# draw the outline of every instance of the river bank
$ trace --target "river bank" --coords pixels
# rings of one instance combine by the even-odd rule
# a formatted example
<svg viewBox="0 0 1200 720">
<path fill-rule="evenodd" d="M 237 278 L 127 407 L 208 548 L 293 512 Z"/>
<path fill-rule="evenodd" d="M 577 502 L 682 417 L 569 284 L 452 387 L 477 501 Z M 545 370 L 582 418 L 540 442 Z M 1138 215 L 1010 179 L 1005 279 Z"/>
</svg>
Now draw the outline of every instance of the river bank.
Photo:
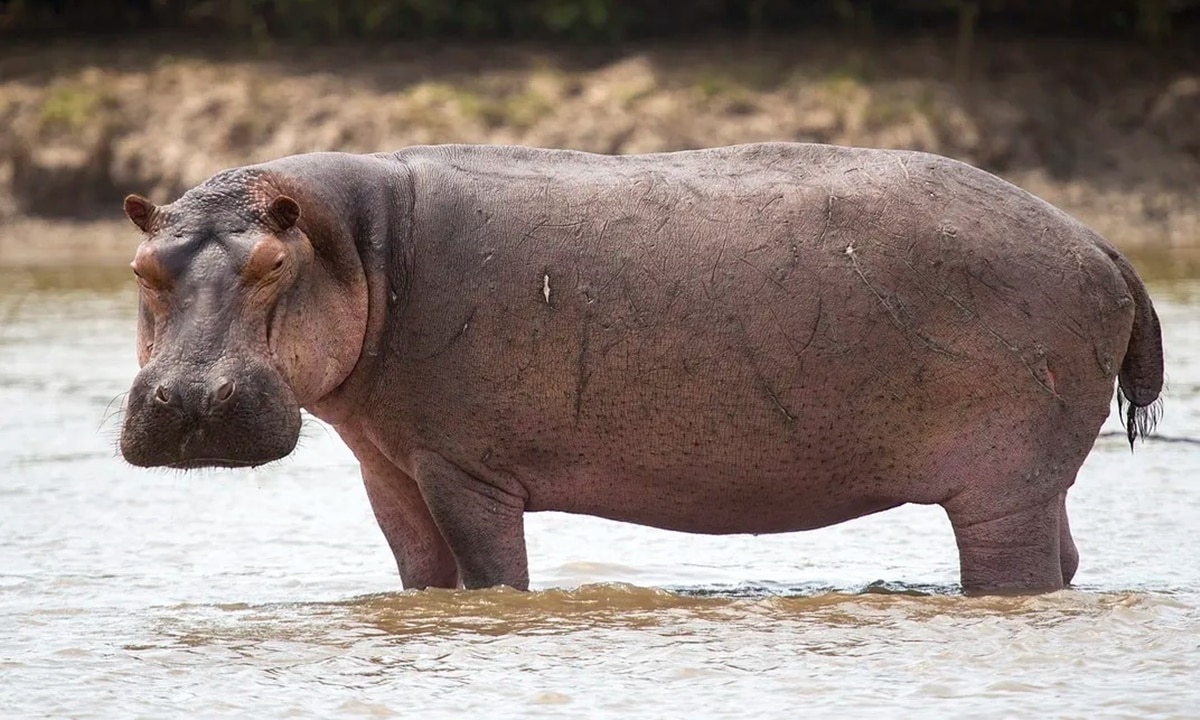
<svg viewBox="0 0 1200 720">
<path fill-rule="evenodd" d="M 164 40 L 101 46 L 76 42 L 0 49 L 0 199 L 0 265 L 125 262 L 136 239 L 118 222 L 121 195 L 135 190 L 164 203 L 221 168 L 312 150 L 378 151 L 415 144 L 449 142 L 516 143 L 618 153 L 660 151 L 771 139 L 912 148 L 950 155 L 991 170 L 1069 211 L 1131 253 L 1187 257 L 1200 245 L 1200 48 L 1182 46 L 1154 52 L 1136 44 L 1091 40 L 982 40 L 976 48 L 970 84 L 956 83 L 951 39 L 932 36 L 848 40 L 830 36 L 764 40 L 753 44 L 729 39 L 639 47 L 565 48 L 503 44 L 296 48 L 209 46 Z"/>
</svg>

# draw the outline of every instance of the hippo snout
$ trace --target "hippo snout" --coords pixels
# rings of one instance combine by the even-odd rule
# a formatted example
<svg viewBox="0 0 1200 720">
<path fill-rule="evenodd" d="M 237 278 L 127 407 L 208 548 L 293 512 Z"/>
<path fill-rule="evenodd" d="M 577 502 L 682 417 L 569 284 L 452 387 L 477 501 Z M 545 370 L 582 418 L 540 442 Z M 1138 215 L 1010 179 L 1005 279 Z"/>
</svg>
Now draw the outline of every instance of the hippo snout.
<svg viewBox="0 0 1200 720">
<path fill-rule="evenodd" d="M 297 442 L 301 423 L 298 404 L 282 377 L 272 368 L 259 364 L 231 365 L 203 368 L 180 368 L 150 363 L 138 374 L 129 392 L 120 443 L 122 455 L 131 464 L 142 467 L 171 467 L 176 468 L 257 466 L 285 457 L 293 450 Z"/>
<path fill-rule="evenodd" d="M 208 382 L 193 382 L 185 384 L 178 381 L 162 380 L 155 386 L 153 394 L 154 403 L 185 413 L 190 412 L 199 415 L 208 414 L 231 401 L 237 388 L 236 380 L 223 376 L 219 376 Z"/>
</svg>

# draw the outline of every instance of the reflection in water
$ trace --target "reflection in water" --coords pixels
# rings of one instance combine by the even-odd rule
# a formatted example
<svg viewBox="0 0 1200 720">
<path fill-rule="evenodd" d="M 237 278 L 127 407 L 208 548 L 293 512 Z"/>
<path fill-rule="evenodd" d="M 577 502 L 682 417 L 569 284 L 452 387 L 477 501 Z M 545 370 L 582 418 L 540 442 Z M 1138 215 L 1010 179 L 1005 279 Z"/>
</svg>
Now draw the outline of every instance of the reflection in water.
<svg viewBox="0 0 1200 720">
<path fill-rule="evenodd" d="M 116 409 L 133 373 L 133 304 L 126 269 L 98 282 L 68 274 L 0 275 L 0 707 L 13 716 L 297 716 L 301 715 L 698 717 L 763 715 L 934 712 L 951 715 L 1189 716 L 1200 699 L 1194 677 L 1200 646 L 1200 568 L 1190 551 L 1200 516 L 1200 452 L 1189 443 L 1144 443 L 1131 455 L 1120 436 L 1100 439 L 1068 501 L 1083 559 L 1075 590 L 1027 598 L 965 598 L 958 595 L 953 536 L 937 508 L 906 507 L 825 530 L 782 536 L 699 537 L 551 513 L 528 518 L 531 572 L 539 591 L 400 592 L 392 559 L 370 513 L 352 457 L 323 425 L 310 421 L 299 453 L 285 462 L 251 471 L 159 472 L 130 469 L 115 458 Z M 1200 437 L 1200 285 L 1155 288 L 1167 338 L 1170 383 L 1163 434 Z"/>
</svg>

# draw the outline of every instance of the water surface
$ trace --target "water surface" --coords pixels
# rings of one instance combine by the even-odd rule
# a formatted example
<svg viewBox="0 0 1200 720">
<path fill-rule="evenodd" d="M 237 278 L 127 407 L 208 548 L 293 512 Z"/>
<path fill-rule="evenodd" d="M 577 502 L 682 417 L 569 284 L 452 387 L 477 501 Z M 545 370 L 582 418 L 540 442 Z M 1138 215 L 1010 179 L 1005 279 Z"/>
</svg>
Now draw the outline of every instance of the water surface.
<svg viewBox="0 0 1200 720">
<path fill-rule="evenodd" d="M 963 598 L 957 594 L 957 561 L 950 526 L 938 508 L 907 507 L 819 531 L 775 536 L 701 537 L 553 513 L 530 515 L 527 525 L 534 592 L 401 592 L 392 559 L 372 516 L 352 457 L 331 432 L 312 420 L 294 457 L 261 470 L 184 472 L 134 470 L 115 458 L 116 422 L 109 418 L 133 374 L 133 300 L 124 271 L 112 276 L 30 273 L 0 273 L 0 708 L 9 716 L 102 717 L 226 716 L 613 717 L 728 717 L 937 713 L 958 716 L 1191 717 L 1200 703 L 1200 445 L 1149 441 L 1132 454 L 1118 436 L 1100 439 L 1069 498 L 1071 525 L 1083 559 L 1073 590 L 1032 598 Z M 1166 334 L 1169 380 L 1163 435 L 1200 437 L 1200 285 L 1180 283 L 1153 288 Z"/>
</svg>

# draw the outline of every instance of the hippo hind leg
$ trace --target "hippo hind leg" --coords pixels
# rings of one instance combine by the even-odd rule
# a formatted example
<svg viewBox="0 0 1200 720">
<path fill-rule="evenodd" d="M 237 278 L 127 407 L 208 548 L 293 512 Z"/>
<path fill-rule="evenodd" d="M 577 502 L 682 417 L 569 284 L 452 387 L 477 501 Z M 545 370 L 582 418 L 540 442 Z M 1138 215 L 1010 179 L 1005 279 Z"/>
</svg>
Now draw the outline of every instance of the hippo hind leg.
<svg viewBox="0 0 1200 720">
<path fill-rule="evenodd" d="M 1060 544 L 1060 503 L 1057 495 L 1047 501 L 1041 501 L 992 517 L 980 518 L 973 513 L 959 513 L 947 507 L 959 550 L 962 588 L 965 594 L 1017 594 L 1055 591 L 1064 587 L 1063 562 Z"/>
<path fill-rule="evenodd" d="M 948 454 L 939 457 L 934 473 L 951 479 L 958 491 L 940 502 L 951 522 L 959 550 L 962 590 L 967 594 L 1014 594 L 1048 592 L 1063 589 L 1072 579 L 1080 560 L 1067 523 L 1065 501 L 1108 410 L 1110 387 L 1099 387 L 1093 394 L 1066 405 L 1070 413 L 1034 409 L 1032 413 L 996 413 L 974 433 L 970 424 L 961 424 L 959 437 L 968 439 Z"/>
<path fill-rule="evenodd" d="M 1078 555 L 1067 524 L 1065 505 L 1066 491 L 1073 484 L 1086 450 L 1070 454 L 1077 457 L 1050 456 L 1018 451 L 988 453 L 972 462 L 959 462 L 954 465 L 972 476 L 964 485 L 963 491 L 942 503 L 952 524 L 959 552 L 962 587 L 966 594 L 1013 594 L 1047 592 L 1062 589 L 1073 578 L 1078 562 Z"/>
</svg>

